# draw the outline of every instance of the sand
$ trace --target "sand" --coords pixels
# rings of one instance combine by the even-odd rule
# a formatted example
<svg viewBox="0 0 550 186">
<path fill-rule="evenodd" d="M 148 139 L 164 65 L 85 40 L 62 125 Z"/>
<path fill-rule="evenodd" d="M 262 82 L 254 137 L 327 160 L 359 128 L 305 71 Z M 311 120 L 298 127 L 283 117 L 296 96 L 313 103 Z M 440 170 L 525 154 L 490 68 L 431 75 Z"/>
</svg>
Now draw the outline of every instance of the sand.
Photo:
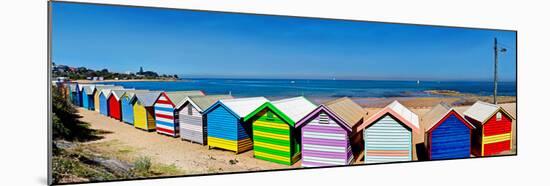
<svg viewBox="0 0 550 186">
<path fill-rule="evenodd" d="M 101 134 L 104 138 L 100 140 L 87 143 L 96 143 L 107 142 L 115 140 L 120 143 L 136 149 L 135 156 L 146 156 L 151 157 L 153 161 L 169 165 L 173 164 L 187 174 L 198 174 L 224 172 L 251 171 L 256 170 L 292 168 L 293 167 L 269 162 L 253 158 L 253 151 L 248 151 L 237 155 L 233 152 L 216 149 L 209 150 L 206 146 L 185 141 L 180 139 L 158 134 L 155 132 L 147 132 L 142 130 L 136 129 L 132 126 L 108 117 L 101 115 L 97 112 L 79 108 L 78 111 L 82 117 L 82 121 L 89 123 L 91 128 L 111 132 L 109 133 Z M 229 160 L 237 160 L 237 164 L 231 164 Z M 294 164 L 294 167 L 300 167 L 300 162 Z"/>
<path fill-rule="evenodd" d="M 186 174 L 196 174 L 245 171 L 266 170 L 278 169 L 299 168 L 302 162 L 297 162 L 292 166 L 282 165 L 253 158 L 253 151 L 249 151 L 239 154 L 233 152 L 217 149 L 213 149 L 209 150 L 206 146 L 159 134 L 136 129 L 132 126 L 108 117 L 101 115 L 97 112 L 78 108 L 84 122 L 90 123 L 91 128 L 106 131 L 107 133 L 101 134 L 104 138 L 100 140 L 86 143 L 98 143 L 115 141 L 122 144 L 136 149 L 135 156 L 149 156 L 156 162 L 169 165 L 173 164 Z M 414 135 L 412 143 L 416 144 L 413 148 L 413 160 L 418 160 L 417 147 L 422 148 L 423 139 L 423 135 Z M 500 104 L 504 108 L 515 117 L 516 115 L 516 108 L 515 103 Z M 409 108 L 415 113 L 421 116 L 431 109 L 425 106 Z M 515 137 L 516 123 L 514 119 L 513 124 L 513 150 L 504 154 L 516 153 L 516 141 Z M 364 108 L 372 115 L 382 108 Z M 464 112 L 469 106 L 455 107 L 458 112 Z M 231 160 L 238 160 L 235 164 L 230 163 Z M 363 163 L 360 158 L 356 163 Z"/>
</svg>

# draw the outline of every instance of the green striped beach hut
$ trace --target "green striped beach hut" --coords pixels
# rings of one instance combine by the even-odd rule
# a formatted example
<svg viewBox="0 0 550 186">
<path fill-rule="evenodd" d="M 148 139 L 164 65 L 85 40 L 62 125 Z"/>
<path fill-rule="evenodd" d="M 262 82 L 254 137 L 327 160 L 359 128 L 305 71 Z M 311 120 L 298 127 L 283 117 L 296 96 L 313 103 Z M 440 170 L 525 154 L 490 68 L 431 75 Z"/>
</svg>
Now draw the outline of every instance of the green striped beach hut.
<svg viewBox="0 0 550 186">
<path fill-rule="evenodd" d="M 256 158 L 281 164 L 290 165 L 294 164 L 300 157 L 300 143 L 298 130 L 295 130 L 295 123 L 311 112 L 317 107 L 315 104 L 303 97 L 296 97 L 270 102 L 266 102 L 244 118 L 244 121 L 252 123 L 253 146 L 254 156 Z"/>
</svg>

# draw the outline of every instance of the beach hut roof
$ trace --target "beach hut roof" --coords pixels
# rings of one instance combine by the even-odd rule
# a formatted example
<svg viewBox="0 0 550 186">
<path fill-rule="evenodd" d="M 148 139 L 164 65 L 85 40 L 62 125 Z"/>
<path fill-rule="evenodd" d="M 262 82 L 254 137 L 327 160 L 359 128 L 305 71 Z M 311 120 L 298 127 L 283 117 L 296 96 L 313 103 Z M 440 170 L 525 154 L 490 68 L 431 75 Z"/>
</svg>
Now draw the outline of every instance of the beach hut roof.
<svg viewBox="0 0 550 186">
<path fill-rule="evenodd" d="M 100 90 L 101 92 L 104 96 L 108 98 L 113 90 L 119 90 L 124 89 L 124 88 L 120 86 L 117 86 L 113 87 L 97 87 L 99 92 Z"/>
<path fill-rule="evenodd" d="M 84 89 L 87 95 L 92 95 L 93 93 L 94 88 L 95 90 L 95 86 L 93 85 L 89 85 L 91 86 L 85 86 L 83 89 L 83 91 Z"/>
<path fill-rule="evenodd" d="M 480 101 L 477 101 L 476 103 L 469 108 L 464 112 L 464 115 L 477 121 L 483 124 L 488 120 L 496 113 L 500 110 L 504 113 L 509 117 L 513 119 L 515 117 L 513 117 L 506 111 L 499 106 L 494 104 L 484 102 Z"/>
<path fill-rule="evenodd" d="M 384 108 L 379 111 L 370 117 L 365 121 L 363 123 L 360 127 L 361 128 L 365 128 L 374 123 L 380 118 L 386 115 L 386 114 L 390 114 L 395 117 L 404 124 L 411 128 L 414 132 L 419 132 L 420 127 L 419 123 L 419 119 L 418 115 L 417 115 L 397 101 L 398 100 L 395 100 Z"/>
<path fill-rule="evenodd" d="M 366 115 L 366 111 L 359 105 L 349 98 L 347 97 L 342 97 L 344 98 L 335 99 L 323 104 L 326 107 L 337 116 L 345 122 L 345 124 L 352 128 L 357 124 L 358 124 L 361 119 Z"/>
<path fill-rule="evenodd" d="M 77 87 L 77 84 L 69 84 L 69 88 L 71 92 L 75 92 Z"/>
<path fill-rule="evenodd" d="M 264 97 L 252 97 L 250 98 L 226 99 L 219 100 L 219 102 L 232 111 L 236 116 L 241 118 L 245 117 L 250 113 L 260 106 L 266 102 L 270 101 Z"/>
<path fill-rule="evenodd" d="M 445 117 L 450 113 L 453 112 L 460 116 L 462 116 L 457 112 L 452 108 L 452 107 L 447 104 L 442 102 L 433 107 L 433 108 L 421 117 L 421 125 L 423 128 L 425 132 L 429 131 L 435 126 Z M 475 128 L 471 123 L 465 120 L 461 117 L 460 120 L 468 124 L 470 127 Z"/>
<path fill-rule="evenodd" d="M 188 102 L 194 106 L 199 112 L 203 112 L 204 111 L 215 103 L 219 100 L 224 99 L 230 99 L 234 98 L 230 95 L 208 95 L 204 96 L 191 96 L 187 97 L 185 101 L 180 105 L 175 106 L 178 108 L 182 106 L 187 102 Z"/>
<path fill-rule="evenodd" d="M 128 97 L 131 99 L 135 96 L 136 93 L 141 92 L 147 92 L 150 90 L 127 90 L 121 97 L 127 96 Z"/>
<path fill-rule="evenodd" d="M 139 100 L 142 105 L 146 107 L 150 107 L 153 106 L 156 101 L 160 96 L 162 92 L 160 91 L 151 91 L 147 92 L 136 92 L 135 95 L 131 101 L 132 103 L 136 101 L 137 100 Z"/>
<path fill-rule="evenodd" d="M 186 98 L 190 96 L 202 96 L 206 95 L 201 91 L 197 90 L 193 90 L 191 91 L 179 91 L 165 92 L 166 95 L 175 106 L 180 105 L 182 105 Z"/>
<path fill-rule="evenodd" d="M 303 118 L 317 107 L 317 105 L 313 103 L 309 100 L 302 96 L 298 97 L 297 97 L 279 100 L 271 102 L 274 106 L 280 110 L 295 122 L 296 122 Z"/>
<path fill-rule="evenodd" d="M 247 115 L 244 119 L 246 121 L 253 117 L 258 113 L 267 108 L 271 110 L 282 119 L 293 127 L 297 121 L 298 121 L 314 110 L 317 106 L 310 101 L 303 97 L 295 97 L 291 98 L 285 99 L 271 102 L 266 102 Z"/>
<path fill-rule="evenodd" d="M 112 90 L 111 94 L 115 97 L 116 100 L 120 100 L 120 99 L 122 96 L 123 95 L 128 91 L 132 91 L 136 89 L 115 89 L 117 90 Z"/>
</svg>

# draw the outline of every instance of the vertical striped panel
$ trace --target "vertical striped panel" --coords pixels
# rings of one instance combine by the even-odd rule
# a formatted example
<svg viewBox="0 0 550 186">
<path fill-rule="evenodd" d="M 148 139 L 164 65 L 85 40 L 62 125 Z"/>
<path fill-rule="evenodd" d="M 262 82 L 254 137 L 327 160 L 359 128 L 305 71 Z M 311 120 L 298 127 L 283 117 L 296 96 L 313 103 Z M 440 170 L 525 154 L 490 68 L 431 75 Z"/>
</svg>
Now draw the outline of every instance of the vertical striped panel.
<svg viewBox="0 0 550 186">
<path fill-rule="evenodd" d="M 206 115 L 208 142 L 207 142 L 209 147 L 214 147 L 233 151 L 238 152 L 237 139 L 237 125 L 241 125 L 238 119 L 222 106 L 219 105 L 211 111 Z"/>
<path fill-rule="evenodd" d="M 206 133 L 204 129 L 203 120 L 202 114 L 190 104 L 185 105 L 179 112 L 180 135 L 182 139 L 183 139 L 199 143 L 204 145 L 206 141 L 205 139 Z"/>
<path fill-rule="evenodd" d="M 345 129 L 341 126 L 332 118 L 328 115 L 321 112 L 317 117 L 302 127 L 302 166 L 305 167 L 331 166 L 338 165 L 346 165 L 351 163 L 353 157 L 348 135 Z"/>
<path fill-rule="evenodd" d="M 89 109 L 89 98 L 86 93 L 85 89 L 83 89 L 82 94 L 82 107 L 86 109 Z"/>
<path fill-rule="evenodd" d="M 431 159 L 435 160 L 442 159 L 467 158 L 470 157 L 471 147 L 470 128 L 468 128 L 468 124 L 463 122 L 453 114 L 451 115 L 431 132 L 431 140 L 428 147 Z"/>
<path fill-rule="evenodd" d="M 253 147 L 254 153 L 254 157 L 260 159 L 282 164 L 289 165 L 293 165 L 293 155 L 300 153 L 294 149 L 294 144 L 291 140 L 291 134 L 290 125 L 285 122 L 279 117 L 270 111 L 268 111 L 258 113 L 259 117 L 252 122 L 253 130 L 253 138 L 254 142 Z"/>
<path fill-rule="evenodd" d="M 122 119 L 123 121 L 129 124 L 133 124 L 134 116 L 133 110 L 133 106 L 130 101 L 130 99 L 128 96 L 124 96 L 121 100 L 120 103 L 121 101 Z"/>
<path fill-rule="evenodd" d="M 154 107 L 155 111 L 155 115 L 156 131 L 159 133 L 169 135 L 175 137 L 179 136 L 178 135 L 179 128 L 179 124 L 177 121 L 177 113 L 172 105 L 168 103 L 159 103 L 168 101 L 168 98 L 163 95 L 161 96 L 160 96 L 157 102 Z"/>
<path fill-rule="evenodd" d="M 380 163 L 387 162 L 408 161 L 412 161 L 412 135 L 411 131 L 387 114 L 381 119 L 364 130 L 365 152 L 365 163 Z"/>
</svg>

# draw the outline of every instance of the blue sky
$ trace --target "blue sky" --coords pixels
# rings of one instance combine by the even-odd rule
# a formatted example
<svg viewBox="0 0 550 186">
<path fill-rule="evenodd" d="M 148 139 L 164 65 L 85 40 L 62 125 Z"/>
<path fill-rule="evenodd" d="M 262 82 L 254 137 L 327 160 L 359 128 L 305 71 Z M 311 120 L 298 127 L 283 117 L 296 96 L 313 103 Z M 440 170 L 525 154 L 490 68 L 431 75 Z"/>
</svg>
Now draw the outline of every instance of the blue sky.
<svg viewBox="0 0 550 186">
<path fill-rule="evenodd" d="M 182 75 L 188 77 L 312 78 L 411 80 L 492 80 L 493 64 L 493 38 L 497 37 L 509 51 L 499 56 L 499 73 L 502 81 L 514 81 L 516 76 L 516 32 L 504 31 L 393 24 L 269 16 L 130 7 L 66 3 L 55 2 L 53 6 L 52 17 L 52 55 L 54 63 L 72 66 L 82 66 L 97 70 L 105 68 L 115 72 L 138 71 L 140 67 L 161 73 Z"/>
</svg>

